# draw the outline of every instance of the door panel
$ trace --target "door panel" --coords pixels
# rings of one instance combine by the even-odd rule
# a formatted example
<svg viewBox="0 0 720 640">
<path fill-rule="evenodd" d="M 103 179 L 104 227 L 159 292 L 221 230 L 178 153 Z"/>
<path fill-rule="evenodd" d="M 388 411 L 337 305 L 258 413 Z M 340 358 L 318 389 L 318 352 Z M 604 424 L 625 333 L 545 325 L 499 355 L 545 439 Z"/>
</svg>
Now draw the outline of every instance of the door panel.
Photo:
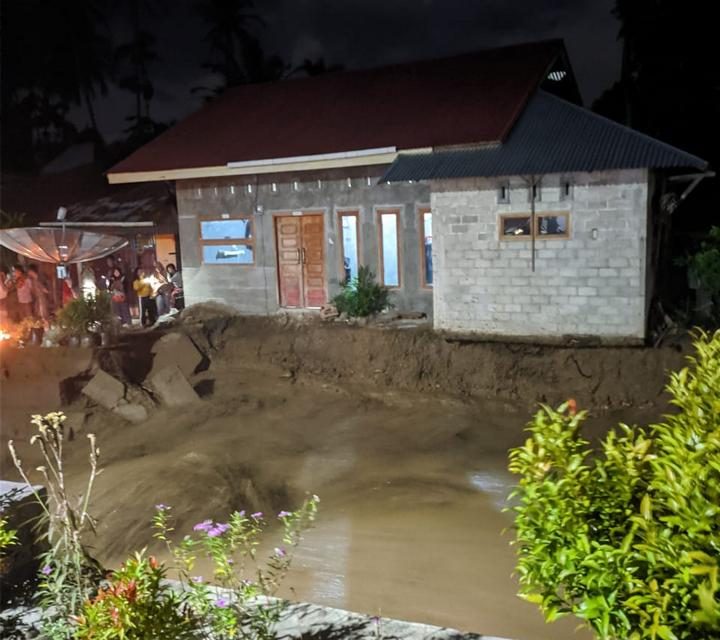
<svg viewBox="0 0 720 640">
<path fill-rule="evenodd" d="M 302 216 L 303 283 L 305 304 L 306 307 L 321 307 L 326 301 L 324 265 L 324 238 L 323 215 Z"/>
<path fill-rule="evenodd" d="M 276 233 L 278 253 L 278 276 L 281 307 L 303 307 L 302 284 L 301 235 L 300 218 L 282 217 L 276 219 Z"/>
<path fill-rule="evenodd" d="M 280 305 L 284 307 L 321 307 L 326 301 L 324 247 L 324 219 L 322 214 L 318 214 L 299 216 L 284 216 L 276 218 L 276 237 L 278 260 L 278 276 L 280 295 Z"/>
</svg>

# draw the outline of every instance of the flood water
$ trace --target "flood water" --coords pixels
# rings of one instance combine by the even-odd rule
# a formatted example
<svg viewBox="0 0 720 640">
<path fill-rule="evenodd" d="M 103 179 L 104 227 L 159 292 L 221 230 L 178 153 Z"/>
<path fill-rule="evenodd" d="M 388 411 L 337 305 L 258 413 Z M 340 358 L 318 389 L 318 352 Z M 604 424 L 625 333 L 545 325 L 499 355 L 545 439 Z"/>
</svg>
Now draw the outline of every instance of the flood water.
<svg viewBox="0 0 720 640">
<path fill-rule="evenodd" d="M 95 548 L 101 560 L 114 564 L 151 542 L 149 520 L 158 501 L 172 505 L 180 535 L 204 518 L 223 519 L 232 509 L 259 508 L 270 513 L 296 505 L 308 491 L 322 497 L 317 523 L 306 535 L 283 591 L 288 597 L 383 616 L 418 621 L 516 640 L 562 640 L 592 637 L 585 632 L 575 632 L 577 621 L 568 618 L 547 626 L 535 606 L 518 599 L 510 532 L 511 515 L 502 511 L 513 479 L 507 471 L 507 449 L 524 441 L 522 428 L 531 415 L 528 407 L 483 403 L 466 403 L 458 399 L 341 388 L 315 382 L 292 382 L 271 371 L 255 371 L 230 366 L 205 373 L 215 386 L 201 407 L 168 413 L 159 412 L 143 425 L 129 425 L 99 410 L 90 417 L 87 429 L 97 433 L 104 470 L 97 482 L 92 511 L 101 522 Z M 71 481 L 80 485 L 86 466 L 86 439 L 78 438 L 69 447 Z M 600 426 L 635 416 L 609 416 L 596 421 Z"/>
</svg>

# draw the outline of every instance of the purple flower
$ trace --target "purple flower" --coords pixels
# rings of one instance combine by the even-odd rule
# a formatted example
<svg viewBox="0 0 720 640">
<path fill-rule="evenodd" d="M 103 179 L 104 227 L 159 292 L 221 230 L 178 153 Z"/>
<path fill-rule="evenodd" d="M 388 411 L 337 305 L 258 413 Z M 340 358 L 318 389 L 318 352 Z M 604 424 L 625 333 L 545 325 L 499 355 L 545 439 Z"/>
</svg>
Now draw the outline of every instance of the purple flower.
<svg viewBox="0 0 720 640">
<path fill-rule="evenodd" d="M 159 511 L 165 511 L 171 508 L 167 505 L 163 503 L 160 503 L 155 505 L 155 509 Z"/>
<path fill-rule="evenodd" d="M 279 512 L 277 517 L 281 519 L 288 517 L 292 515 L 292 513 L 284 510 L 283 510 Z"/>
<path fill-rule="evenodd" d="M 52 572 L 52 570 L 51 566 L 46 564 L 46 565 L 42 567 L 41 572 L 42 574 L 47 576 L 48 575 Z"/>
<path fill-rule="evenodd" d="M 216 524 L 206 531 L 209 537 L 218 537 L 224 533 L 230 528 L 229 524 Z"/>
<path fill-rule="evenodd" d="M 224 608 L 228 606 L 228 600 L 224 598 L 220 597 L 214 601 L 215 606 L 219 608 Z"/>
<path fill-rule="evenodd" d="M 274 552 L 277 557 L 281 558 L 286 557 L 287 553 L 285 549 L 281 547 L 274 548 Z"/>
<path fill-rule="evenodd" d="M 210 530 L 213 526 L 213 521 L 209 519 L 208 519 L 195 525 L 193 528 L 194 531 L 206 531 Z"/>
<path fill-rule="evenodd" d="M 252 514 L 251 513 L 251 518 L 255 519 L 257 520 L 262 518 L 263 517 L 263 513 L 261 512 L 256 512 Z"/>
<path fill-rule="evenodd" d="M 246 512 L 244 511 L 246 510 L 242 510 L 239 512 L 239 516 L 241 517 L 245 517 Z"/>
<path fill-rule="evenodd" d="M 198 584 L 203 582 L 203 577 L 201 576 L 195 576 L 191 578 L 192 582 L 197 583 L 199 583 Z"/>
</svg>

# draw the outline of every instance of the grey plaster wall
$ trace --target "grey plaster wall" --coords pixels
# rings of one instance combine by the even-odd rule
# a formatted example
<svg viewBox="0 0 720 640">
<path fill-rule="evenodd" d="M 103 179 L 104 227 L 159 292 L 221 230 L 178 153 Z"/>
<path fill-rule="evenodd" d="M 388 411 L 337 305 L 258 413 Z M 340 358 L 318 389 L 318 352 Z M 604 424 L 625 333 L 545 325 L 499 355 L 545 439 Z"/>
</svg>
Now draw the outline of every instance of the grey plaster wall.
<svg viewBox="0 0 720 640">
<path fill-rule="evenodd" d="M 430 203 L 429 186 L 415 183 L 384 185 L 376 184 L 384 167 L 336 172 L 321 172 L 178 181 L 176 185 L 180 236 L 186 304 L 217 300 L 248 314 L 272 314 L 279 311 L 274 221 L 276 214 L 303 211 L 322 211 L 324 215 L 326 273 L 329 298 L 337 293 L 341 282 L 338 224 L 338 210 L 353 209 L 359 211 L 361 263 L 369 266 L 377 274 L 379 270 L 377 208 L 400 208 L 401 286 L 393 290 L 392 299 L 397 311 L 422 311 L 430 315 L 432 311 L 432 290 L 421 285 L 420 231 L 418 208 Z M 198 220 L 204 215 L 223 214 L 253 214 L 255 222 L 255 265 L 210 265 L 202 263 Z"/>
<path fill-rule="evenodd" d="M 438 181 L 432 184 L 433 229 L 435 278 L 434 325 L 441 329 L 499 335 L 534 336 L 592 335 L 604 338 L 643 340 L 646 328 L 646 279 L 649 188 L 646 169 L 544 176 L 537 212 L 570 212 L 569 238 L 537 239 L 535 268 L 532 272 L 531 240 L 499 238 L 499 216 L 503 213 L 530 213 L 529 189 L 520 177 L 509 179 L 510 203 L 498 203 L 498 184 L 505 181 L 474 179 Z M 571 195 L 564 198 L 560 191 L 561 182 L 569 178 L 572 185 Z"/>
</svg>

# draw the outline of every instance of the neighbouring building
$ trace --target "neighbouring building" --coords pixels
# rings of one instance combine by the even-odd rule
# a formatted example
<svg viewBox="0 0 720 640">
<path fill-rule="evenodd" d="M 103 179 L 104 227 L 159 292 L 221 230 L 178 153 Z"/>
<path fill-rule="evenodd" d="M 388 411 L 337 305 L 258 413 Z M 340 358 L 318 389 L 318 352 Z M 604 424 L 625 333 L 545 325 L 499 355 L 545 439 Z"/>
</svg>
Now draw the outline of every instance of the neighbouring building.
<svg viewBox="0 0 720 640">
<path fill-rule="evenodd" d="M 233 88 L 108 171 L 110 183 L 175 180 L 186 302 L 221 301 L 249 314 L 272 314 L 286 309 L 321 308 L 339 289 L 340 283 L 367 264 L 392 291 L 397 310 L 426 312 L 438 329 L 501 336 L 545 337 L 590 336 L 613 340 L 642 341 L 646 335 L 667 208 L 659 206 L 674 174 L 700 178 L 708 165 L 703 160 L 583 109 L 564 47 L 558 40 L 483 51 L 445 59 Z"/>
</svg>

